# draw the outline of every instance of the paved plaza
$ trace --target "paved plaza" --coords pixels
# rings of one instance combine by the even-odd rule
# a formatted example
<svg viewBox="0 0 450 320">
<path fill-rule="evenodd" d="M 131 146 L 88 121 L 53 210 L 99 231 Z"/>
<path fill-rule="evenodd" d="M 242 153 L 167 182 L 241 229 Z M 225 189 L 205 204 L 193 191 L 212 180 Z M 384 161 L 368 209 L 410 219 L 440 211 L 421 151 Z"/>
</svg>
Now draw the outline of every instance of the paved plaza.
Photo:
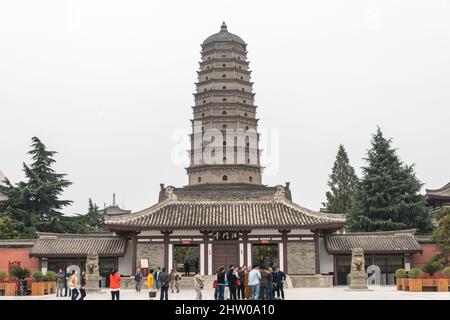
<svg viewBox="0 0 450 320">
<path fill-rule="evenodd" d="M 294 288 L 285 290 L 286 300 L 450 300 L 450 293 L 426 292 L 416 292 L 418 293 L 398 291 L 394 286 L 389 286 L 371 287 L 371 291 L 349 291 L 348 287 L 342 286 L 328 288 Z M 120 296 L 122 300 L 149 300 L 148 295 L 148 290 L 144 289 L 139 293 L 132 289 L 121 289 Z M 21 297 L 5 296 L 1 296 L 0 300 L 67 300 L 70 298 L 57 298 L 55 294 L 41 296 L 27 296 Z M 192 289 L 186 289 L 179 293 L 169 294 L 169 299 L 174 300 L 193 300 L 195 297 L 195 291 Z M 92 294 L 87 294 L 86 300 L 111 300 L 110 292 L 104 289 L 102 293 Z M 211 289 L 203 290 L 203 295 L 205 300 L 213 300 L 214 291 Z"/>
</svg>

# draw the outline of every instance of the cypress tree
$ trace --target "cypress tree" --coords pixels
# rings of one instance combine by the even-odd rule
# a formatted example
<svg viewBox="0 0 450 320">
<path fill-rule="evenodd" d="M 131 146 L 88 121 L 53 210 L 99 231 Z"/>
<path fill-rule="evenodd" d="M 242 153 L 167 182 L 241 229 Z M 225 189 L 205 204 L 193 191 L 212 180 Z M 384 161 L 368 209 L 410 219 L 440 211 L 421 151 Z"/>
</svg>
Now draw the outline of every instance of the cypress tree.
<svg viewBox="0 0 450 320">
<path fill-rule="evenodd" d="M 423 234 L 431 229 L 431 218 L 430 211 L 426 204 L 425 196 L 420 194 L 422 184 L 417 178 L 414 171 L 413 165 L 409 166 L 405 164 L 399 159 L 396 149 L 391 147 L 392 140 L 384 137 L 379 127 L 371 142 L 371 148 L 367 151 L 366 166 L 362 168 L 363 175 L 355 190 L 353 203 L 348 223 L 350 230 L 357 231 L 378 231 L 414 228 Z"/>
<path fill-rule="evenodd" d="M 350 165 L 347 153 L 342 143 L 339 147 L 336 159 L 333 165 L 332 172 L 329 177 L 328 184 L 330 191 L 326 192 L 327 203 L 322 203 L 330 213 L 348 213 L 350 209 L 354 190 L 355 183 L 357 182 L 357 177 L 355 173 L 354 168 Z"/>
</svg>

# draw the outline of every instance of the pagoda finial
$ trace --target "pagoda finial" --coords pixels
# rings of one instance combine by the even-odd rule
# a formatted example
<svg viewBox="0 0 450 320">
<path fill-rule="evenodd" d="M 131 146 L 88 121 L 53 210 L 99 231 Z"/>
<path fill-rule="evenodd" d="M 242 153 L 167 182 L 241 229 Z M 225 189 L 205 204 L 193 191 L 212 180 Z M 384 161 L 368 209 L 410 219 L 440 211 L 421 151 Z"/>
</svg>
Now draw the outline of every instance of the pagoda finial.
<svg viewBox="0 0 450 320">
<path fill-rule="evenodd" d="M 222 25 L 221 26 L 221 32 L 227 32 L 227 26 L 225 22 L 223 21 Z"/>
<path fill-rule="evenodd" d="M 113 206 L 117 205 L 116 204 L 116 195 L 117 194 L 113 193 Z"/>
</svg>

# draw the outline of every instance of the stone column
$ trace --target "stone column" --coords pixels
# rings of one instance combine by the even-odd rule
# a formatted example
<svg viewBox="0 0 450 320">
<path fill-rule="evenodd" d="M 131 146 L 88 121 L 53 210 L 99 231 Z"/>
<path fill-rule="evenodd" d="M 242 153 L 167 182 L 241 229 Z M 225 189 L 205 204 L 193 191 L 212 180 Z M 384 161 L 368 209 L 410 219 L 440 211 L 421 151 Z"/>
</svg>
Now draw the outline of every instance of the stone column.
<svg viewBox="0 0 450 320">
<path fill-rule="evenodd" d="M 204 264 L 203 262 L 204 268 L 204 270 L 202 270 L 206 276 L 207 274 L 208 276 L 208 251 L 209 235 L 209 231 L 201 231 L 202 234 L 203 232 L 204 251 L 203 256 Z"/>
<path fill-rule="evenodd" d="M 169 264 L 169 245 L 170 241 L 169 240 L 169 236 L 172 232 L 173 231 L 169 231 L 165 230 L 160 232 L 164 235 L 164 267 L 168 268 Z M 171 270 L 167 271 L 170 272 L 170 271 Z"/>
<path fill-rule="evenodd" d="M 137 268 L 137 233 L 135 232 L 131 234 L 132 248 L 132 274 L 133 276 L 136 272 Z"/>
<path fill-rule="evenodd" d="M 244 260 L 243 264 L 247 266 L 249 265 L 248 256 L 248 235 L 249 231 L 244 231 L 242 232 L 243 250 Z"/>
<path fill-rule="evenodd" d="M 283 260 L 284 270 L 281 270 L 286 274 L 288 274 L 287 251 L 287 240 L 288 236 L 287 236 L 290 231 L 290 230 L 283 229 L 278 231 L 282 234 L 283 252 Z"/>
</svg>

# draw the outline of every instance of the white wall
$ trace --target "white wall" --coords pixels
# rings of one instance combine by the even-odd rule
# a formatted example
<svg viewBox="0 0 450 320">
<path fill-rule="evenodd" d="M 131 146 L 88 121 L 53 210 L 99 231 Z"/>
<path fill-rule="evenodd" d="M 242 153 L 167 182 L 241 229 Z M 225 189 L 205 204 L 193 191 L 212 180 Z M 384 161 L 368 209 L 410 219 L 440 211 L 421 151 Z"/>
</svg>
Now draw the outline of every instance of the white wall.
<svg viewBox="0 0 450 320">
<path fill-rule="evenodd" d="M 127 244 L 126 252 L 124 256 L 125 257 L 119 257 L 118 262 L 118 272 L 122 275 L 132 275 L 132 241 L 128 239 Z"/>
<path fill-rule="evenodd" d="M 323 274 L 327 274 L 330 272 L 334 272 L 333 260 L 333 256 L 328 254 L 325 247 L 325 242 L 323 238 L 320 238 L 320 243 L 319 248 L 320 256 L 319 254 L 320 260 L 320 273 Z"/>
</svg>

